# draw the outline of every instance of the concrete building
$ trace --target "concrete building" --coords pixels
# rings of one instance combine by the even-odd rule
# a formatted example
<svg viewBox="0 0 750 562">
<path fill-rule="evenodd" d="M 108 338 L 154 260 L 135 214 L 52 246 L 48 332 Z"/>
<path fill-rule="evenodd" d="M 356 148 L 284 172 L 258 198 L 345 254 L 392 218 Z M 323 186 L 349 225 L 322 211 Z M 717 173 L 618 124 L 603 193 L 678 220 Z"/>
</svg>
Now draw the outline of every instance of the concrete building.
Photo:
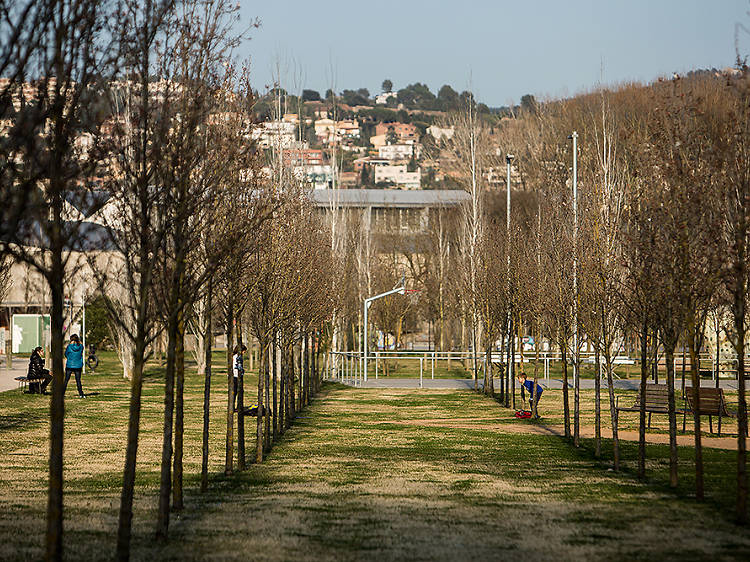
<svg viewBox="0 0 750 562">
<path fill-rule="evenodd" d="M 403 144 L 387 144 L 378 148 L 378 154 L 379 158 L 389 160 L 408 160 L 414 155 L 419 156 L 418 146 L 413 143 L 405 143 Z"/>
<path fill-rule="evenodd" d="M 386 105 L 389 99 L 394 98 L 392 99 L 397 99 L 397 92 L 385 92 L 378 94 L 375 98 L 375 103 L 378 105 Z"/>
<path fill-rule="evenodd" d="M 267 149 L 273 147 L 292 148 L 297 140 L 295 134 L 296 128 L 293 123 L 284 121 L 268 121 L 259 124 L 252 129 L 251 138 L 257 141 L 260 147 Z"/>
<path fill-rule="evenodd" d="M 427 128 L 427 133 L 429 134 L 437 141 L 444 139 L 450 140 L 453 136 L 455 131 L 453 127 L 449 127 L 443 128 L 433 125 Z"/>
<path fill-rule="evenodd" d="M 409 172 L 406 165 L 390 165 L 386 166 L 376 166 L 374 170 L 374 180 L 376 184 L 383 183 L 392 184 L 393 187 L 404 189 L 420 189 L 421 183 L 421 171 Z"/>
<path fill-rule="evenodd" d="M 391 236 L 381 240 L 384 244 L 412 244 L 414 235 L 425 235 L 429 232 L 435 216 L 440 212 L 456 212 L 461 204 L 469 199 L 469 194 L 461 190 L 414 190 L 410 191 L 370 189 L 329 189 L 310 191 L 310 199 L 323 215 L 328 215 L 334 207 L 343 210 L 351 220 L 365 221 L 375 235 L 399 235 L 399 239 L 394 240 Z M 382 249 L 388 251 L 394 249 L 388 245 Z"/>
<path fill-rule="evenodd" d="M 389 134 L 394 134 L 400 143 L 409 141 L 418 142 L 419 138 L 416 126 L 410 123 L 391 122 L 389 123 L 377 123 L 375 130 L 375 135 L 385 135 L 387 139 Z"/>
</svg>

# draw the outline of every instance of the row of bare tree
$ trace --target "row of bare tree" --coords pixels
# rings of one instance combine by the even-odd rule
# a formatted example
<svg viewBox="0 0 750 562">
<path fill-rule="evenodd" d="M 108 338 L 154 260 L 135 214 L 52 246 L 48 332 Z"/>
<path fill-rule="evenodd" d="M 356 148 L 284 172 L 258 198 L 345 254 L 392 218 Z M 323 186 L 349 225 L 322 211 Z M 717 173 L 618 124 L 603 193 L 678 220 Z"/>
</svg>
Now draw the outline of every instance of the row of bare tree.
<svg viewBox="0 0 750 562">
<path fill-rule="evenodd" d="M 226 332 L 228 388 L 225 473 L 233 472 L 235 443 L 238 469 L 245 468 L 244 377 L 240 377 L 236 420 L 231 348 L 243 345 L 243 326 L 249 326 L 260 347 L 255 458 L 258 462 L 318 388 L 322 324 L 331 315 L 330 288 L 332 277 L 324 235 L 307 198 L 289 182 L 274 181 L 261 173 L 263 157 L 249 137 L 254 97 L 246 68 L 238 69 L 232 52 L 247 33 L 236 28 L 239 7 L 226 1 L 168 0 L 124 1 L 36 1 L 5 4 L 0 19 L 0 116 L 1 120 L 0 253 L 34 267 L 46 280 L 52 300 L 52 374 L 47 559 L 63 558 L 63 305 L 65 285 L 77 272 L 88 271 L 109 307 L 113 333 L 131 392 L 117 543 L 117 558 L 129 559 L 144 369 L 158 342 L 166 341 L 163 431 L 157 538 L 167 539 L 171 511 L 183 509 L 185 333 L 192 330 L 202 345 L 201 370 L 205 378 L 201 490 L 208 487 L 208 450 L 212 368 L 211 351 L 217 318 Z M 92 211 L 96 221 L 72 220 L 68 205 L 88 198 L 100 202 Z"/>
<path fill-rule="evenodd" d="M 451 156 L 470 196 L 462 216 L 461 229 L 454 229 L 454 264 L 460 275 L 440 280 L 454 286 L 458 314 L 470 324 L 475 348 L 487 353 L 484 392 L 495 394 L 490 353 L 499 341 L 510 357 L 501 367 L 499 400 L 515 404 L 514 378 L 509 371 L 523 335 L 550 342 L 562 353 L 565 433 L 578 447 L 580 436 L 579 366 L 584 343 L 594 349 L 596 370 L 606 373 L 616 470 L 620 465 L 613 380 L 613 363 L 628 337 L 637 336 L 641 355 L 639 476 L 645 477 L 645 394 L 648 377 L 657 377 L 659 357 L 664 357 L 669 395 L 670 483 L 677 486 L 675 352 L 680 341 L 688 351 L 694 414 L 696 496 L 704 496 L 699 407 L 699 355 L 710 316 L 735 349 L 738 379 L 737 519 L 747 521 L 746 414 L 745 372 L 748 284 L 748 220 L 750 216 L 750 74 L 743 64 L 734 73 L 684 78 L 598 91 L 565 100 L 539 104 L 492 130 L 467 109 L 452 121 L 456 134 L 442 149 Z M 511 199 L 492 192 L 486 183 L 490 171 L 505 170 L 507 154 L 512 154 Z M 597 376 L 595 405 L 596 455 L 601 453 L 601 386 Z M 577 141 L 577 198 L 573 193 L 573 131 Z M 441 253 L 434 244 L 430 249 L 435 260 Z M 532 368 L 537 381 L 538 353 Z M 574 373 L 570 385 L 568 366 Z"/>
</svg>

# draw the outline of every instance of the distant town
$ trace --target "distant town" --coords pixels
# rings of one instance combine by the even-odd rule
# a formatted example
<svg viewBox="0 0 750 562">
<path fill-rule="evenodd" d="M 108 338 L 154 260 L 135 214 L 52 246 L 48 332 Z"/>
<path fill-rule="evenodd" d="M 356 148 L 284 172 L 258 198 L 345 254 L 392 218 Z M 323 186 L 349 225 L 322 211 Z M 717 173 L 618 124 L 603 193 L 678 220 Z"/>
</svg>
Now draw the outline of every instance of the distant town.
<svg viewBox="0 0 750 562">
<path fill-rule="evenodd" d="M 444 145 L 455 133 L 450 113 L 471 105 L 479 116 L 491 126 L 513 117 L 520 107 L 489 108 L 486 104 L 474 102 L 471 92 L 458 92 L 449 85 L 444 85 L 434 95 L 425 84 L 416 83 L 395 91 L 392 81 L 385 79 L 381 92 L 373 96 L 367 89 L 343 90 L 339 95 L 330 90 L 323 97 L 318 91 L 305 89 L 298 96 L 276 87 L 256 101 L 255 110 L 258 121 L 253 127 L 252 138 L 270 155 L 264 172 L 271 178 L 274 159 L 280 154 L 285 168 L 290 169 L 297 179 L 316 189 L 340 188 L 393 189 L 411 190 L 422 189 L 460 189 L 460 173 Z M 504 173 L 490 168 L 484 171 L 486 185 L 491 186 L 505 182 Z M 521 106 L 530 106 L 536 103 L 532 95 L 522 97 Z"/>
</svg>

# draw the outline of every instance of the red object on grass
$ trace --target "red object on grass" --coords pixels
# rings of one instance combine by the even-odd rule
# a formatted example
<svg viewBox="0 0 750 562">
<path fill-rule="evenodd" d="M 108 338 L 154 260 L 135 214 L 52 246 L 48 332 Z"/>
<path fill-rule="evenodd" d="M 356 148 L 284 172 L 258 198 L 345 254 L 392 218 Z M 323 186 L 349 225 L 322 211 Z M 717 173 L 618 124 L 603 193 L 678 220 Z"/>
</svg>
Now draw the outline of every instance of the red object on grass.
<svg viewBox="0 0 750 562">
<path fill-rule="evenodd" d="M 515 412 L 515 417 L 519 419 L 530 419 L 532 416 L 532 411 L 521 410 Z"/>
</svg>

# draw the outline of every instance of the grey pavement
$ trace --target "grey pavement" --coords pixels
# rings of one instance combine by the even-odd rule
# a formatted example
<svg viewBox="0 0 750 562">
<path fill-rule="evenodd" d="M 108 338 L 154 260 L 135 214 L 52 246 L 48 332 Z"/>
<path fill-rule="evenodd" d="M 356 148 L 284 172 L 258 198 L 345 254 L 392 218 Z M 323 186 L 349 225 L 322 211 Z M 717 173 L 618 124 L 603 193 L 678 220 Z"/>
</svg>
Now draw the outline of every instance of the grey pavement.
<svg viewBox="0 0 750 562">
<path fill-rule="evenodd" d="M 27 375 L 28 368 L 26 364 L 16 361 L 14 357 L 14 362 L 13 369 L 9 371 L 4 364 L 0 367 L 0 392 L 2 392 L 18 388 L 18 381 L 14 380 L 15 377 Z"/>
<path fill-rule="evenodd" d="M 377 379 L 371 378 L 361 384 L 358 380 L 355 386 L 366 388 L 420 388 L 419 378 L 399 378 L 381 377 Z M 448 379 L 442 378 L 436 379 L 424 378 L 422 382 L 422 388 L 429 389 L 473 389 L 473 379 Z M 640 381 L 636 379 L 616 379 L 613 385 L 615 389 L 626 390 L 638 390 Z M 562 379 L 538 380 L 543 388 L 556 389 L 563 389 L 563 383 Z M 722 389 L 737 390 L 738 384 L 737 380 L 725 379 L 719 381 Z M 595 389 L 595 379 L 580 379 L 580 389 Z M 701 387 L 715 387 L 715 380 L 701 380 Z M 675 382 L 675 388 L 681 389 L 681 380 L 678 376 Z M 607 381 L 603 379 L 601 387 L 608 388 Z M 495 388 L 499 388 L 499 379 L 495 379 Z M 690 381 L 686 379 L 686 386 L 691 387 Z M 569 381 L 569 388 L 573 388 L 571 379 Z M 666 382 L 660 378 L 660 384 Z M 481 378 L 478 385 L 482 386 Z M 352 384 L 348 380 L 345 384 Z"/>
</svg>

